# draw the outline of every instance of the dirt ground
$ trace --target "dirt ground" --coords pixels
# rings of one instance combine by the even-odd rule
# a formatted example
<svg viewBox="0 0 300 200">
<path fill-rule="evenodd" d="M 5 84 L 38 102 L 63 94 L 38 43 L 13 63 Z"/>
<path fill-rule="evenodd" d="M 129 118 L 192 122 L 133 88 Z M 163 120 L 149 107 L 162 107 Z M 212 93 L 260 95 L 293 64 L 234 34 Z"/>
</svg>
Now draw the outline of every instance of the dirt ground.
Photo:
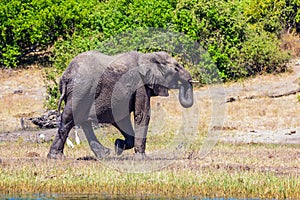
<svg viewBox="0 0 300 200">
<path fill-rule="evenodd" d="M 233 148 L 224 148 L 218 144 L 204 160 L 206 164 L 200 167 L 209 167 L 243 170 L 274 171 L 280 173 L 299 173 L 300 147 L 300 103 L 297 98 L 300 93 L 271 99 L 270 95 L 282 94 L 299 88 L 300 67 L 299 60 L 294 60 L 288 72 L 277 75 L 268 74 L 235 82 L 204 87 L 197 89 L 195 93 L 196 106 L 199 111 L 195 116 L 199 118 L 198 129 L 210 132 L 216 141 L 229 145 Z M 22 142 L 30 142 L 30 144 L 38 142 L 40 133 L 44 134 L 47 140 L 51 140 L 56 133 L 56 129 L 38 130 L 32 124 L 27 124 L 28 129 L 22 131 L 20 120 L 24 118 L 40 116 L 45 111 L 43 107 L 46 91 L 43 80 L 43 69 L 32 68 L 18 71 L 0 71 L 0 144 L 6 144 L 14 141 L 17 145 L 21 137 Z M 193 159 L 199 159 L 197 152 L 191 152 L 189 168 L 193 168 Z M 46 153 L 44 148 L 33 150 L 37 152 L 41 159 L 45 159 Z M 187 163 L 179 162 L 169 167 L 185 167 Z M 154 122 L 159 119 L 159 114 L 151 118 Z M 152 98 L 154 104 L 162 99 Z M 278 144 L 274 151 L 272 144 Z M 20 157 L 31 156 L 26 153 Z M 248 157 L 254 158 L 247 161 Z M 165 99 L 163 101 L 170 101 Z"/>
<path fill-rule="evenodd" d="M 10 70 L 0 71 L 0 133 L 19 131 L 21 128 L 21 124 L 20 122 L 21 118 L 24 118 L 41 115 L 45 110 L 43 107 L 46 96 L 46 90 L 43 79 L 43 69 L 38 69 L 37 67 L 33 67 L 26 70 Z"/>
</svg>

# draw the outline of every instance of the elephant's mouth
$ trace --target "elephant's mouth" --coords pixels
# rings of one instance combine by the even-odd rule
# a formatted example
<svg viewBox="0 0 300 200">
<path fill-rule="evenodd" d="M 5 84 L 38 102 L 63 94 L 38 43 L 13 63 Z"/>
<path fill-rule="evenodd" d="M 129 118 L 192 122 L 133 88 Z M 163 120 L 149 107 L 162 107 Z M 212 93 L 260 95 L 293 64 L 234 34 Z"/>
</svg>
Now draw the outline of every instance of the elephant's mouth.
<svg viewBox="0 0 300 200">
<path fill-rule="evenodd" d="M 152 92 L 151 96 L 165 96 L 165 97 L 169 96 L 168 87 L 166 87 L 160 84 L 155 85 L 157 84 L 150 86 Z"/>
</svg>

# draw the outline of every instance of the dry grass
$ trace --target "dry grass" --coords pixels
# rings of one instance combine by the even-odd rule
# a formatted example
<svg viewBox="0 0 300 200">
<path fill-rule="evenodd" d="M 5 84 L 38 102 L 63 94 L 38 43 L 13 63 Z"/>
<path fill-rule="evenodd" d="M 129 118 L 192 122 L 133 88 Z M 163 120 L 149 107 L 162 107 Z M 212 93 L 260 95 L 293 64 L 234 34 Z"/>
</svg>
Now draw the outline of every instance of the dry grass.
<svg viewBox="0 0 300 200">
<path fill-rule="evenodd" d="M 276 99 L 271 99 L 266 97 L 262 99 L 255 99 L 247 100 L 239 102 L 235 102 L 227 105 L 227 110 L 226 117 L 227 115 L 227 120 L 230 124 L 227 126 L 235 127 L 239 130 L 249 131 L 254 130 L 265 130 L 274 131 L 288 129 L 296 129 L 299 125 L 300 118 L 299 113 L 299 105 L 295 95 Z"/>
<path fill-rule="evenodd" d="M 300 156 L 299 138 L 295 137 L 300 133 L 299 126 L 299 117 L 300 105 L 295 95 L 276 99 L 263 97 L 224 104 L 225 99 L 232 96 L 244 97 L 253 95 L 258 96 L 289 90 L 298 85 L 299 70 L 279 75 L 265 75 L 251 79 L 233 83 L 197 89 L 195 96 L 196 104 L 194 108 L 189 110 L 183 110 L 179 105 L 176 94 L 171 93 L 171 98 L 152 98 L 152 117 L 146 151 L 150 154 L 158 150 L 162 152 L 169 149 L 174 149 L 180 140 L 184 139 L 191 144 L 180 156 L 167 163 L 163 161 L 149 160 L 147 166 L 166 165 L 158 171 L 153 171 L 149 173 L 124 173 L 114 169 L 129 166 L 129 161 L 117 162 L 113 160 L 100 161 L 81 161 L 75 160 L 80 157 L 93 155 L 85 141 L 73 149 L 65 148 L 66 160 L 60 161 L 47 160 L 46 157 L 51 143 L 45 143 L 25 142 L 24 138 L 13 142 L 0 142 L 0 193 L 80 193 L 102 195 L 118 198 L 120 194 L 129 197 L 137 196 L 141 198 L 159 197 L 163 198 L 206 197 L 243 198 L 247 197 L 262 198 L 286 198 L 295 199 L 300 198 L 299 160 Z M 42 87 L 34 88 L 42 79 L 42 71 L 32 69 L 28 71 L 13 71 L 11 75 L 1 78 L 1 84 L 10 88 L 1 88 L 0 111 L 2 131 L 14 131 L 19 123 L 19 118 L 41 112 L 43 102 Z M 111 127 L 96 130 L 97 135 L 102 143 L 112 149 L 114 140 L 120 136 L 117 130 Z M 272 133 L 269 137 L 280 138 L 284 143 L 286 138 L 293 139 L 297 145 L 277 144 L 256 144 L 256 137 L 264 136 L 267 131 Z M 30 82 L 23 81 L 23 94 L 12 94 L 20 83 L 18 77 L 26 77 L 26 73 Z M 214 142 L 205 139 L 208 134 L 227 142 L 221 143 L 212 148 Z M 207 157 L 203 158 L 202 145 L 210 146 L 213 150 Z M 237 136 L 250 139 L 248 143 L 239 143 Z M 296 130 L 295 135 L 285 135 L 286 131 Z M 134 151 L 128 150 L 124 156 L 131 156 Z M 222 92 L 226 95 L 221 99 L 215 99 Z M 271 138 L 265 138 L 264 143 L 272 143 Z M 256 135 L 252 134 L 254 130 Z"/>
<path fill-rule="evenodd" d="M 295 58 L 300 56 L 300 38 L 298 34 L 294 33 L 285 33 L 281 35 L 281 47 L 282 49 L 287 50 L 291 52 L 291 56 Z"/>
<path fill-rule="evenodd" d="M 35 116 L 40 114 L 44 111 L 43 106 L 44 101 L 45 97 L 45 89 L 43 86 L 44 84 L 42 74 L 42 69 L 38 69 L 36 66 L 27 70 L 0 70 L 0 80 L 1 84 L 0 93 L 0 132 L 14 131 L 20 129 L 20 117 L 30 117 Z"/>
<path fill-rule="evenodd" d="M 246 137 L 246 141 L 258 141 L 266 143 L 279 142 L 299 143 L 300 133 L 300 105 L 297 99 L 297 95 L 292 95 L 279 98 L 269 98 L 268 95 L 281 94 L 294 90 L 299 87 L 300 66 L 293 66 L 293 71 L 278 75 L 264 75 L 225 86 L 224 88 L 227 94 L 227 97 L 236 97 L 241 100 L 225 104 L 226 108 L 224 122 L 224 126 L 229 128 L 232 130 L 225 130 L 222 139 L 229 140 L 228 135 L 232 137 L 231 141 L 243 141 Z M 291 132 L 296 134 L 292 136 L 287 136 Z M 252 99 L 245 99 L 245 97 L 255 97 Z M 245 137 L 240 139 L 236 137 Z M 255 137 L 252 139 L 249 137 Z"/>
<path fill-rule="evenodd" d="M 2 161 L 0 165 L 0 186 L 2 193 L 54 193 L 107 195 L 111 197 L 138 197 L 149 198 L 154 196 L 162 198 L 205 197 L 221 197 L 228 198 L 232 197 L 241 198 L 247 197 L 266 198 L 300 198 L 300 191 L 299 166 L 297 160 L 300 154 L 299 146 L 275 145 L 258 145 L 254 144 L 244 145 L 218 144 L 209 156 L 201 160 L 196 158 L 196 151 L 193 159 L 184 159 L 176 160 L 170 165 L 162 170 L 142 174 L 118 172 L 98 161 L 76 161 L 77 156 L 86 155 L 88 146 L 84 144 L 73 149 L 66 148 L 67 159 L 62 161 L 46 160 L 45 155 L 50 145 L 46 143 L 41 144 L 27 143 L 20 141 L 12 144 L 6 143 L 1 143 L 1 153 Z"/>
</svg>

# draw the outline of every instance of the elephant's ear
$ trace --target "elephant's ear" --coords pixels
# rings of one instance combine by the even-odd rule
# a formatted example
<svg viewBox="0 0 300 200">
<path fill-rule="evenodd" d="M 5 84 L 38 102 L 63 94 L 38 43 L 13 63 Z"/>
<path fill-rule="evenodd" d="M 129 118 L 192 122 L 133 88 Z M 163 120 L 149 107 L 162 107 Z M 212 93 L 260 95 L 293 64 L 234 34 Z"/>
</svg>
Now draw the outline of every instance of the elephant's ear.
<svg viewBox="0 0 300 200">
<path fill-rule="evenodd" d="M 154 73 L 155 74 L 154 66 L 145 65 L 141 65 L 139 68 L 139 73 L 143 82 L 144 85 L 147 85 L 151 87 L 150 85 L 154 85 L 156 82 L 155 77 Z"/>
<path fill-rule="evenodd" d="M 138 64 L 140 68 L 140 71 L 141 75 L 146 75 L 146 73 L 150 70 L 154 71 L 153 72 L 153 73 L 157 73 L 157 71 L 158 69 L 161 73 L 164 67 L 165 69 L 164 65 L 166 65 L 167 59 L 167 54 L 164 52 L 153 52 L 155 53 L 151 53 L 143 54 L 139 59 Z M 161 74 L 156 74 L 158 75 L 163 75 Z"/>
<path fill-rule="evenodd" d="M 151 72 L 151 67 L 148 66 L 144 64 L 140 65 L 138 69 L 139 73 L 143 79 L 144 78 L 145 78 L 149 76 Z"/>
<path fill-rule="evenodd" d="M 139 67 L 139 72 L 142 78 L 144 84 L 147 88 L 151 90 L 151 96 L 167 96 L 169 95 L 168 90 L 168 88 L 164 86 L 164 78 L 163 74 L 164 74 L 162 62 L 161 58 L 157 56 L 157 53 L 152 53 L 147 55 L 147 56 L 143 58 L 143 61 Z"/>
</svg>

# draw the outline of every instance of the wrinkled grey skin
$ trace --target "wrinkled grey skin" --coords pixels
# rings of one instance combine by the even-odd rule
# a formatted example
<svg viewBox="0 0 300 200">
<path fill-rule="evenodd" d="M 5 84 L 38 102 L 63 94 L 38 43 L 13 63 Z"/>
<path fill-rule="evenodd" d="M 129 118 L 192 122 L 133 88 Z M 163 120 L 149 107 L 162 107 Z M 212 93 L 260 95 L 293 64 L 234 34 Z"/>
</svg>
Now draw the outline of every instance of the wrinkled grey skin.
<svg viewBox="0 0 300 200">
<path fill-rule="evenodd" d="M 65 106 L 61 115 L 61 119 L 59 129 L 48 154 L 48 158 L 63 158 L 64 145 L 68 136 L 69 132 L 73 126 L 77 125 L 81 126 L 86 136 L 92 150 L 98 158 L 103 158 L 110 154 L 110 150 L 102 145 L 97 139 L 93 131 L 91 124 L 92 122 L 101 123 L 109 123 L 116 127 L 122 134 L 126 140 L 118 139 L 115 142 L 115 151 L 118 156 L 125 150 L 134 148 L 136 155 L 145 158 L 146 139 L 150 115 L 150 97 L 155 96 L 169 96 L 168 89 L 179 89 L 179 100 L 182 106 L 186 108 L 193 106 L 193 92 L 190 74 L 173 58 L 165 52 L 158 52 L 145 54 L 134 51 L 114 56 L 108 56 L 96 51 L 88 51 L 77 56 L 73 59 L 62 76 L 60 82 L 60 91 L 62 95 L 59 104 L 59 109 L 63 100 L 65 102 Z M 134 117 L 134 130 L 131 122 L 130 115 L 133 111 Z"/>
</svg>

